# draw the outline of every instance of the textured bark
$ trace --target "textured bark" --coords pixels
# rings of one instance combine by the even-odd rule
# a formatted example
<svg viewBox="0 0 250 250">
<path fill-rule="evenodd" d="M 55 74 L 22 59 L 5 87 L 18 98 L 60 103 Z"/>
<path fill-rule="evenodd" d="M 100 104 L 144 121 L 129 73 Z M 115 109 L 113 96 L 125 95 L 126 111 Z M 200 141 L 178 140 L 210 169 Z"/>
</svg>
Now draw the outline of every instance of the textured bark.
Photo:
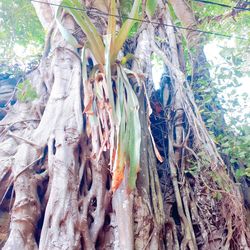
<svg viewBox="0 0 250 250">
<path fill-rule="evenodd" d="M 128 51 L 137 58 L 128 67 L 138 74 L 142 80 L 136 92 L 140 106 L 139 112 L 141 127 L 141 152 L 140 167 L 136 187 L 131 193 L 127 192 L 129 162 L 126 167 L 123 181 L 115 193 L 111 189 L 112 171 L 110 163 L 112 159 L 112 147 L 106 143 L 110 137 L 112 122 L 109 104 L 96 102 L 96 107 L 101 123 L 91 123 L 91 113 L 87 109 L 88 103 L 93 97 L 93 84 L 105 84 L 100 74 L 98 80 L 82 81 L 82 60 L 80 56 L 81 51 L 75 49 L 65 42 L 53 21 L 55 11 L 51 6 L 35 4 L 36 11 L 43 25 L 49 29 L 45 52 L 38 68 L 27 76 L 35 88 L 39 98 L 31 102 L 17 102 L 0 122 L 1 133 L 0 150 L 0 221 L 4 222 L 4 227 L 0 226 L 1 247 L 6 250 L 13 249 L 169 249 L 248 249 L 248 239 L 242 200 L 237 187 L 226 174 L 224 164 L 202 121 L 191 90 L 186 81 L 181 64 L 183 60 L 178 53 L 175 29 L 150 24 L 142 26 L 137 35 L 125 44 L 122 52 L 126 55 Z M 169 97 L 171 101 L 165 100 L 161 113 L 157 113 L 152 104 L 153 111 L 151 115 L 150 99 L 154 96 L 151 60 L 149 56 L 153 53 L 157 54 L 164 62 L 170 73 Z M 166 141 L 163 163 L 157 155 L 156 146 L 160 147 L 159 143 L 154 144 L 151 132 L 156 125 L 161 129 L 162 137 Z M 63 25 L 75 35 L 78 27 L 71 16 L 63 14 Z M 160 7 L 155 16 L 161 15 L 163 22 L 171 23 L 171 19 L 167 8 L 163 9 L 160 1 Z M 159 116 L 165 125 L 151 124 L 150 129 L 149 115 Z M 191 163 L 197 167 L 196 175 L 190 174 Z M 107 6 L 107 4 L 91 6 L 105 11 Z M 159 34 L 167 39 L 161 42 L 154 37 Z M 99 33 L 104 34 L 105 26 L 99 26 Z M 84 34 L 78 34 L 84 44 Z M 132 86 L 136 80 L 132 78 L 130 82 Z M 215 198 L 220 193 L 220 199 Z"/>
</svg>

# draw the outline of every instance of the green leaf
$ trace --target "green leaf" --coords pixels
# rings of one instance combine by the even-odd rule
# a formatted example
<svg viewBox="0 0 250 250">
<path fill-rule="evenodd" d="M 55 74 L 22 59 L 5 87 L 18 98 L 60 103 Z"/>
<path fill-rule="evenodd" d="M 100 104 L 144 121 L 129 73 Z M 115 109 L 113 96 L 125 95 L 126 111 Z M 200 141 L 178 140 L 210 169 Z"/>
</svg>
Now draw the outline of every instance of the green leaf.
<svg viewBox="0 0 250 250">
<path fill-rule="evenodd" d="M 238 177 L 238 179 L 246 175 L 246 173 L 244 169 L 237 169 L 235 175 L 237 179 Z"/>
<path fill-rule="evenodd" d="M 111 71 L 110 54 L 111 38 L 111 34 L 107 34 L 109 35 L 104 36 L 105 50 L 105 68 L 106 78 L 108 90 L 109 100 L 112 110 L 111 115 L 112 113 L 112 119 L 115 125 L 117 123 L 117 119 L 115 111 L 115 105 L 113 91 L 111 75 Z"/>
<path fill-rule="evenodd" d="M 155 13 L 157 6 L 157 0 L 147 0 L 146 5 L 146 12 L 149 17 L 153 17 L 153 16 Z"/>
<path fill-rule="evenodd" d="M 69 7 L 71 8 L 65 8 L 65 10 L 71 14 L 74 18 L 77 23 L 81 28 L 86 35 L 89 43 L 89 46 L 95 58 L 98 63 L 103 64 L 105 63 L 104 56 L 104 52 L 105 50 L 103 42 L 101 37 L 96 28 L 91 21 L 86 13 L 87 12 L 77 10 L 77 9 L 81 9 L 84 7 L 80 1 L 78 0 L 63 0 L 61 4 Z"/>
<path fill-rule="evenodd" d="M 27 78 L 26 80 L 18 84 L 17 90 L 18 88 L 17 95 L 17 99 L 21 102 L 27 102 L 35 100 L 38 96 L 35 89 L 32 85 L 30 81 Z"/>
<path fill-rule="evenodd" d="M 128 38 L 130 30 L 137 21 L 133 20 L 131 20 L 134 19 L 138 18 L 140 3 L 141 5 L 141 0 L 135 0 L 129 16 L 132 19 L 128 19 L 124 22 L 115 40 L 115 47 L 113 51 L 111 51 L 111 63 L 112 63 L 116 60 L 117 56 L 125 41 Z"/>
<path fill-rule="evenodd" d="M 64 27 L 61 22 L 60 17 L 60 16 L 62 12 L 63 8 L 59 6 L 57 9 L 56 14 L 56 21 L 59 29 L 64 39 L 71 45 L 75 48 L 79 48 L 80 46 L 75 37 L 66 29 Z"/>
<path fill-rule="evenodd" d="M 139 171 L 140 157 L 141 132 L 141 128 L 139 116 L 139 104 L 138 99 L 131 85 L 130 84 L 126 74 L 122 67 L 121 68 L 121 72 L 123 76 L 124 84 L 125 90 L 126 88 L 127 97 L 127 101 L 125 104 L 128 115 L 127 116 L 127 125 L 129 132 L 129 142 L 127 151 L 129 156 L 129 162 L 130 170 L 129 168 L 128 188 L 129 192 L 135 188 L 137 176 L 137 172 Z"/>
<path fill-rule="evenodd" d="M 116 0 L 111 0 L 110 4 L 110 8 L 109 12 L 110 14 L 108 18 L 108 23 L 107 34 L 111 34 L 111 43 L 110 48 L 111 46 L 111 52 L 114 48 L 115 36 L 116 36 L 115 31 L 116 33 L 116 15 L 115 17 L 116 11 Z"/>
</svg>

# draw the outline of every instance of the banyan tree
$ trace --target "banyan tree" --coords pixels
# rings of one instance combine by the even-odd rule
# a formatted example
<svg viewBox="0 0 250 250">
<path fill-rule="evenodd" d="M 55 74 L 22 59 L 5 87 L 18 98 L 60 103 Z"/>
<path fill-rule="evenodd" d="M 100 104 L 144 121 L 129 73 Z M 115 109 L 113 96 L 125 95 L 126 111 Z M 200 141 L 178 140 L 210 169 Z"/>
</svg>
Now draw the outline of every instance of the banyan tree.
<svg viewBox="0 0 250 250">
<path fill-rule="evenodd" d="M 26 88 L 35 93 L 35 98 L 25 98 L 26 92 L 20 92 L 16 104 L 9 106 L 7 114 L 0 122 L 0 225 L 1 246 L 3 250 L 64 249 L 119 249 L 124 250 L 141 249 L 249 249 L 249 238 L 241 187 L 235 183 L 218 151 L 204 123 L 196 103 L 190 82 L 187 78 L 186 59 L 183 52 L 186 45 L 192 53 L 193 81 L 199 82 L 200 78 L 210 81 L 202 45 L 203 35 L 197 31 L 197 21 L 187 1 L 177 0 L 164 1 L 160 0 L 134 1 L 99 0 L 94 1 L 66 0 L 31 1 L 46 33 L 44 51 L 38 66 L 26 75 L 23 81 Z M 155 89 L 153 75 L 154 68 L 151 61 L 156 56 L 164 65 L 159 90 Z M 180 29 L 173 24 L 173 14 L 178 18 L 185 29 Z"/>
</svg>

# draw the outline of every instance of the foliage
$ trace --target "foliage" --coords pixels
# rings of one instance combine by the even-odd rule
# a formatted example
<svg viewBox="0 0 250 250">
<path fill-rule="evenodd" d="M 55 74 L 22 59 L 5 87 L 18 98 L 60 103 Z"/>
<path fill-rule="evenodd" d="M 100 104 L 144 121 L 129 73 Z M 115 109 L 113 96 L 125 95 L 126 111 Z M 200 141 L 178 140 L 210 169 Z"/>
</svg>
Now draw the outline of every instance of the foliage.
<svg viewBox="0 0 250 250">
<path fill-rule="evenodd" d="M 22 46 L 26 48 L 29 46 L 33 45 L 33 47 L 40 48 L 39 53 L 41 50 L 41 48 L 44 41 L 44 32 L 42 27 L 37 17 L 34 9 L 30 2 L 26 0 L 13 1 L 5 0 L 1 0 L 0 3 L 0 49 L 0 56 L 1 60 L 9 60 L 16 56 L 13 49 L 17 45 Z"/>
<path fill-rule="evenodd" d="M 139 172 L 140 153 L 141 129 L 138 111 L 139 111 L 139 105 L 137 97 L 128 79 L 128 74 L 133 74 L 133 72 L 126 72 L 125 68 L 116 62 L 117 56 L 125 41 L 128 37 L 131 29 L 136 22 L 127 18 L 116 36 L 116 18 L 115 16 L 116 4 L 115 0 L 111 1 L 111 15 L 108 20 L 107 35 L 102 38 L 99 34 L 96 28 L 85 12 L 79 12 L 75 8 L 83 8 L 82 4 L 77 0 L 72 1 L 64 0 L 61 5 L 73 7 L 65 10 L 70 13 L 86 35 L 88 40 L 87 44 L 83 50 L 82 56 L 83 74 L 83 81 L 85 85 L 85 111 L 92 126 L 100 127 L 104 127 L 103 118 L 107 116 L 97 107 L 105 105 L 109 106 L 109 116 L 111 121 L 105 123 L 111 123 L 109 142 L 111 146 L 111 167 L 113 172 L 112 187 L 114 191 L 118 188 L 124 177 L 125 167 L 129 167 L 128 186 L 128 190 L 132 190 L 135 186 L 138 170 Z M 90 78 L 87 74 L 85 53 L 85 49 L 90 49 L 101 69 L 95 67 L 90 74 L 96 76 L 95 80 L 92 79 L 93 83 L 93 89 L 89 89 Z M 77 42 L 74 38 L 63 26 L 60 21 L 60 15 L 63 7 L 59 7 L 57 11 L 57 22 L 62 35 L 70 44 L 76 47 L 78 46 Z M 140 0 L 135 0 L 130 13 L 130 17 L 137 17 L 139 12 Z M 111 75 L 111 67 L 116 67 L 116 75 Z M 116 78 L 116 81 L 111 80 Z"/>
<path fill-rule="evenodd" d="M 154 14 L 156 10 L 157 6 L 157 0 L 147 0 L 146 3 L 146 12 L 149 17 L 152 17 Z"/>
<path fill-rule="evenodd" d="M 122 23 L 123 23 L 127 20 L 128 14 L 131 11 L 133 4 L 134 1 L 128 0 L 120 0 L 120 7 L 119 9 Z M 133 37 L 136 33 L 138 30 L 140 23 L 141 22 L 136 22 L 132 27 L 129 33 L 128 37 Z M 139 17 L 138 19 L 142 18 L 142 7 L 140 4 L 139 9 Z"/>
<path fill-rule="evenodd" d="M 249 97 L 247 93 L 240 93 L 238 89 L 242 84 L 239 82 L 242 72 L 238 66 L 238 60 L 236 59 L 231 61 L 230 65 L 225 64 L 211 65 L 210 73 L 212 72 L 211 81 L 200 80 L 198 84 L 193 88 L 195 93 L 196 100 L 199 106 L 201 114 L 212 137 L 222 153 L 230 156 L 231 163 L 235 164 L 239 162 L 243 163 L 246 167 L 250 167 L 250 148 L 249 150 L 250 140 L 249 134 L 250 132 L 250 112 L 248 111 L 249 105 Z"/>
<path fill-rule="evenodd" d="M 200 28 L 204 29 L 203 28 L 213 32 L 223 32 L 224 34 L 231 35 L 243 36 L 249 39 L 248 32 L 250 25 L 249 21 L 250 15 L 250 11 L 242 11 L 237 14 L 233 16 L 232 9 L 222 7 L 222 6 L 208 4 L 191 1 L 192 8 L 198 21 L 200 24 Z M 221 1 L 217 1 L 221 4 L 224 4 L 232 6 L 236 6 L 238 1 L 228 0 Z"/>
<path fill-rule="evenodd" d="M 250 126 L 246 124 L 239 126 L 237 128 L 238 131 L 232 131 L 232 129 L 227 129 L 225 132 L 225 136 L 219 136 L 221 147 L 223 152 L 231 156 L 231 163 L 233 164 L 238 162 L 239 161 L 244 163 L 247 167 L 246 174 L 250 177 L 249 173 L 250 167 L 250 147 L 249 149 L 250 141 Z"/>
<path fill-rule="evenodd" d="M 229 35 L 234 37 L 230 39 L 217 37 L 209 34 L 203 41 L 205 46 L 208 44 L 216 44 L 220 49 L 216 62 L 210 62 L 210 79 L 200 79 L 193 86 L 196 102 L 198 103 L 202 116 L 211 135 L 222 153 L 229 155 L 232 164 L 242 163 L 247 167 L 246 171 L 237 171 L 237 175 L 249 175 L 250 169 L 250 153 L 249 148 L 250 142 L 249 138 L 250 126 L 250 118 L 249 105 L 249 98 L 248 94 L 239 90 L 243 81 L 249 81 L 250 72 L 249 47 L 250 38 L 249 33 L 250 25 L 249 21 L 250 15 L 250 11 L 240 11 L 237 15 L 233 15 L 232 10 L 219 6 L 193 2 L 192 0 L 191 5 L 199 24 L 199 28 L 203 30 Z M 238 1 L 224 0 L 219 3 L 235 6 Z M 176 17 L 173 12 L 171 12 L 176 24 L 180 26 L 180 22 Z M 184 50 L 186 59 L 189 57 L 189 52 L 185 45 Z M 191 72 L 187 59 L 187 66 L 188 72 Z M 237 39 L 236 37 L 245 37 L 246 40 Z"/>
<path fill-rule="evenodd" d="M 118 145 L 126 145 L 124 138 L 130 138 L 129 142 L 122 152 L 120 146 L 118 147 L 118 151 L 126 155 L 124 163 L 122 167 L 124 172 L 125 164 L 130 165 L 129 178 L 129 188 L 131 189 L 135 186 L 136 176 L 139 166 L 140 140 L 140 125 L 138 113 L 138 101 L 133 89 L 128 80 L 127 74 L 120 65 L 119 68 L 117 78 L 119 82 L 119 87 L 117 84 L 117 89 L 123 89 L 118 97 L 116 101 L 123 100 L 119 105 L 113 101 L 113 91 L 110 67 L 113 65 L 122 46 L 125 41 L 131 33 L 136 21 L 124 18 L 122 27 L 116 34 L 116 17 L 109 16 L 107 34 L 111 37 L 110 45 L 104 44 L 103 38 L 99 34 L 97 30 L 85 12 L 76 10 L 75 8 L 82 8 L 82 2 L 75 0 L 71 1 L 63 0 L 62 5 L 73 7 L 74 9 L 65 8 L 71 14 L 87 36 L 88 42 L 85 47 L 90 49 L 98 63 L 104 65 L 104 59 L 106 53 L 106 60 L 110 60 L 110 64 L 106 65 L 106 77 L 109 90 L 109 99 L 112 106 L 114 118 L 120 120 L 117 125 L 119 129 L 118 140 Z M 0 32 L 2 47 L 2 58 L 12 57 L 11 58 L 17 57 L 13 51 L 13 47 L 19 45 L 27 48 L 31 46 L 40 47 L 43 43 L 44 32 L 38 20 L 33 7 L 30 2 L 21 0 L 14 4 L 9 1 L 4 0 L 1 4 L 1 11 L 2 17 L 1 22 L 5 23 L 1 28 Z M 29 81 L 25 80 L 17 86 L 17 99 L 21 102 L 33 101 L 37 96 L 36 92 Z M 63 8 L 59 7 L 57 10 L 56 20 L 60 31 L 66 40 L 75 47 L 81 47 L 76 40 L 63 26 L 61 22 L 60 17 Z M 139 12 L 139 8 L 141 8 L 141 0 L 131 1 L 129 12 L 129 17 L 138 18 Z M 1 67 L 2 73 L 13 71 L 15 67 L 11 67 L 9 62 L 7 72 L 5 67 Z M 111 0 L 111 12 L 115 15 L 116 6 L 116 2 Z M 23 69 L 18 66 L 19 73 L 27 72 L 26 67 Z M 126 111 L 121 112 L 124 106 Z"/>
<path fill-rule="evenodd" d="M 250 50 L 249 49 L 250 37 L 249 33 L 250 27 L 250 11 L 241 11 L 235 15 L 233 13 L 231 9 L 225 8 L 216 5 L 204 4 L 191 1 L 194 12 L 197 20 L 199 24 L 199 28 L 203 30 L 219 33 L 231 36 L 233 37 L 231 39 L 210 35 L 206 36 L 206 40 L 205 45 L 212 41 L 220 46 L 222 50 L 221 53 L 226 60 L 231 60 L 232 66 L 237 67 L 238 72 L 244 73 L 249 75 L 249 68 L 250 64 L 249 55 Z M 238 3 L 238 1 L 228 0 L 223 0 L 218 3 L 234 6 Z M 231 46 L 232 42 L 235 46 Z M 238 39 L 240 38 L 246 38 L 244 39 Z"/>
<path fill-rule="evenodd" d="M 103 64 L 104 62 L 104 45 L 102 39 L 100 35 L 91 21 L 88 16 L 86 12 L 77 10 L 78 9 L 82 9 L 82 4 L 77 0 L 70 1 L 68 0 L 63 0 L 61 4 L 65 6 L 67 6 L 72 7 L 64 9 L 70 13 L 86 35 L 88 39 L 88 45 L 90 48 L 95 58 L 98 62 Z M 77 47 L 79 46 L 73 36 L 64 28 L 60 22 L 60 16 L 61 12 L 63 9 L 63 7 L 59 7 L 57 11 L 57 23 L 59 24 L 60 30 L 63 36 L 72 46 Z"/>
<path fill-rule="evenodd" d="M 88 39 L 88 45 L 98 63 L 104 64 L 104 45 L 101 37 L 94 25 L 91 21 L 86 13 L 76 9 L 82 9 L 83 5 L 80 1 L 76 0 L 71 1 L 67 0 L 63 0 L 61 5 L 72 7 L 70 8 L 66 8 L 65 11 L 69 11 L 83 31 L 86 35 Z M 112 64 L 116 59 L 118 54 L 129 34 L 136 21 L 131 19 L 127 19 L 122 25 L 117 35 L 116 34 L 116 16 L 115 18 L 116 5 L 115 0 L 111 0 L 111 15 L 109 16 L 107 34 L 111 34 L 111 40 L 110 51 L 111 55 L 110 59 Z M 72 45 L 75 47 L 78 47 L 77 43 L 72 35 L 64 29 L 60 22 L 59 16 L 63 7 L 59 7 L 57 11 L 57 22 L 59 25 L 60 30 L 65 39 Z M 135 0 L 130 11 L 129 17 L 134 18 L 138 18 L 139 11 L 139 7 L 141 3 L 141 0 Z"/>
<path fill-rule="evenodd" d="M 215 84 L 214 88 L 219 96 L 218 100 L 221 104 L 220 112 L 216 114 L 210 114 L 214 116 L 224 114 L 226 124 L 215 123 L 216 127 L 221 127 L 221 133 L 216 135 L 216 140 L 219 144 L 222 152 L 227 154 L 231 157 L 231 161 L 233 164 L 237 161 L 243 162 L 246 166 L 250 167 L 250 153 L 249 148 L 250 142 L 249 138 L 250 126 L 250 119 L 249 104 L 250 98 L 246 92 L 238 91 L 242 85 L 242 81 L 241 78 L 246 75 L 244 71 L 245 64 L 243 60 L 244 56 L 239 55 L 235 55 L 234 50 L 230 48 L 224 49 L 221 50 L 221 55 L 225 62 L 212 68 L 214 69 L 214 80 Z"/>
<path fill-rule="evenodd" d="M 17 89 L 17 99 L 21 102 L 25 102 L 32 101 L 38 97 L 36 92 L 30 81 L 27 78 L 26 80 L 18 84 Z"/>
</svg>

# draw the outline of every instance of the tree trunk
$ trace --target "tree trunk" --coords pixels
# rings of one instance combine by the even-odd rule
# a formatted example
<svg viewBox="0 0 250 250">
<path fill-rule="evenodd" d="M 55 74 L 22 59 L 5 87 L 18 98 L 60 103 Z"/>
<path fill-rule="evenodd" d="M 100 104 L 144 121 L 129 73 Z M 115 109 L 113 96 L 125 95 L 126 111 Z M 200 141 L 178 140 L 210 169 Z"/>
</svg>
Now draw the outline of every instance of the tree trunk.
<svg viewBox="0 0 250 250">
<path fill-rule="evenodd" d="M 105 72 L 99 64 L 100 72 L 91 79 L 84 80 L 84 64 L 88 64 L 88 77 L 90 64 L 88 60 L 96 61 L 91 53 L 86 57 L 81 58 L 82 49 L 87 39 L 71 15 L 62 12 L 62 23 L 78 40 L 82 47 L 76 49 L 65 41 L 58 27 L 58 23 L 53 21 L 56 14 L 56 8 L 45 4 L 33 3 L 43 27 L 49 29 L 44 54 L 38 68 L 26 76 L 37 91 L 38 98 L 28 102 L 17 101 L 0 123 L 1 136 L 0 147 L 0 221 L 4 221 L 0 226 L 1 247 L 6 250 L 15 249 L 153 249 L 248 249 L 249 238 L 246 226 L 244 205 L 238 187 L 227 175 L 225 165 L 208 133 L 202 120 L 192 93 L 182 69 L 183 58 L 176 40 L 176 31 L 171 27 L 165 27 L 160 25 L 142 24 L 135 36 L 126 40 L 120 55 L 133 54 L 132 62 L 125 64 L 128 69 L 136 75 L 128 79 L 138 100 L 141 137 L 140 148 L 140 170 L 137 175 L 136 188 L 128 191 L 131 162 L 126 162 L 121 184 L 114 186 L 113 154 L 118 146 L 113 142 L 118 140 L 112 115 L 111 102 L 112 97 L 118 97 L 118 73 L 115 69 L 112 73 L 113 83 L 112 96 L 108 93 Z M 153 52 L 160 57 L 170 73 L 171 80 L 169 84 L 162 83 L 162 91 L 168 91 L 159 113 L 155 107 L 158 92 L 153 90 L 151 56 Z M 106 33 L 107 16 L 88 14 L 102 36 Z M 155 17 L 161 18 L 163 23 L 172 24 L 168 7 L 158 0 L 158 8 Z M 109 10 L 107 1 L 96 1 L 90 3 L 86 2 L 87 7 L 103 11 Z M 101 86 L 101 100 L 95 93 L 95 89 Z M 91 110 L 88 105 L 95 102 L 96 106 Z M 118 72 L 120 63 L 116 62 Z M 160 141 L 155 140 L 158 135 Z"/>
</svg>

